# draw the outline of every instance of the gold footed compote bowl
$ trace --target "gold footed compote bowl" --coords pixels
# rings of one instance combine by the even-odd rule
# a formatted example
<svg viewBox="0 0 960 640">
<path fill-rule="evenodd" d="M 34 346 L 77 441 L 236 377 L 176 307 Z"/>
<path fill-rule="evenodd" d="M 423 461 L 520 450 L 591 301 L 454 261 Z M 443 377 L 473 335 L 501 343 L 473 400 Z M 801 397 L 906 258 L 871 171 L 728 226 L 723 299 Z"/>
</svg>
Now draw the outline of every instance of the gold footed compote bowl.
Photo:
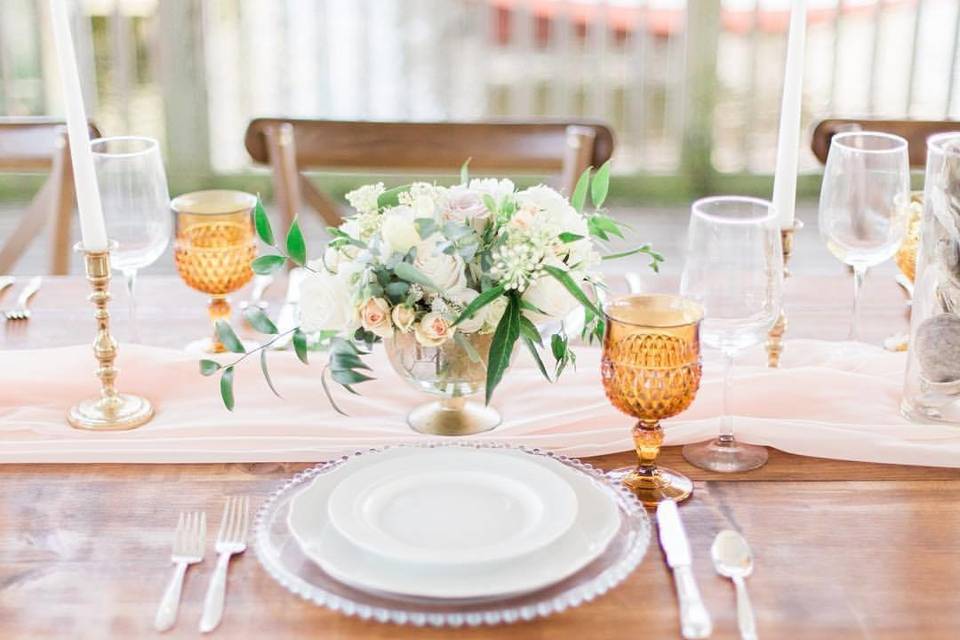
<svg viewBox="0 0 960 640">
<path fill-rule="evenodd" d="M 661 420 L 679 414 L 691 404 L 698 390 L 702 372 L 700 345 L 700 324 L 703 317 L 702 307 L 694 302 L 675 295 L 650 294 L 626 296 L 614 299 L 605 306 L 606 325 L 601 368 L 602 380 L 607 397 L 616 408 L 639 420 L 632 430 L 638 461 L 637 467 L 611 471 L 648 507 L 667 499 L 683 501 L 694 491 L 692 481 L 681 473 L 655 465 L 663 439 Z"/>
<path fill-rule="evenodd" d="M 253 278 L 251 263 L 256 254 L 252 214 L 257 199 L 253 195 L 237 191 L 209 190 L 185 194 L 174 199 L 171 205 L 176 217 L 175 262 L 179 275 L 187 285 L 196 290 L 210 295 L 208 314 L 214 328 L 212 337 L 189 343 L 187 350 L 222 354 L 226 349 L 217 336 L 215 328 L 217 321 L 230 319 L 231 308 L 226 296 L 240 289 Z"/>
</svg>

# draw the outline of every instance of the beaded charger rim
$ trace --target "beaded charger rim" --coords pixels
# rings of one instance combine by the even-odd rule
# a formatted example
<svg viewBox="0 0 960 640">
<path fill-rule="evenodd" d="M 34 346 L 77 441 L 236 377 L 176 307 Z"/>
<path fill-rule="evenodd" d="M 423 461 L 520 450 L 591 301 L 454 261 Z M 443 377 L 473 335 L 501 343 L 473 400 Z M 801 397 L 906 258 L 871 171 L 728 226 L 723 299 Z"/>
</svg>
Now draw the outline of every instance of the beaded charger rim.
<svg viewBox="0 0 960 640">
<path fill-rule="evenodd" d="M 423 443 L 400 444 L 359 450 L 334 460 L 319 463 L 283 483 L 259 508 L 254 525 L 254 552 L 260 564 L 276 582 L 302 599 L 352 617 L 402 625 L 441 627 L 488 626 L 526 621 L 548 616 L 593 600 L 623 582 L 644 558 L 651 539 L 651 523 L 644 507 L 633 494 L 598 468 L 579 460 L 541 449 L 498 442 L 478 443 L 432 441 Z M 597 558 L 570 576 L 548 587 L 519 595 L 454 600 L 436 599 L 364 591 L 345 584 L 326 574 L 303 555 L 286 527 L 286 509 L 290 499 L 317 476 L 330 471 L 357 457 L 399 448 L 448 448 L 453 447 L 512 450 L 551 458 L 587 476 L 611 495 L 616 504 L 620 520 L 620 527 L 609 545 Z M 303 556 L 283 563 L 271 538 L 278 516 L 282 518 L 284 533 L 290 538 L 282 543 L 282 550 Z M 303 572 L 289 566 L 291 562 L 308 563 L 309 570 L 322 577 L 322 586 L 303 576 Z"/>
</svg>

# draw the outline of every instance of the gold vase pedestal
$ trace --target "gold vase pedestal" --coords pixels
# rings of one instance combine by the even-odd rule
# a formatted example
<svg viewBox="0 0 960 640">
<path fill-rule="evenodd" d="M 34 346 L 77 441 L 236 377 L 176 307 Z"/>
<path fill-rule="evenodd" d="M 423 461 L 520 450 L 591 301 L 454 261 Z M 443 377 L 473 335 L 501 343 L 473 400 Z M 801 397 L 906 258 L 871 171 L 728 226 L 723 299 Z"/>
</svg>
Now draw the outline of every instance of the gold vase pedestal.
<svg viewBox="0 0 960 640">
<path fill-rule="evenodd" d="M 782 307 L 779 316 L 775 324 L 768 333 L 768 338 L 766 342 L 766 349 L 768 356 L 768 366 L 772 368 L 778 368 L 783 350 L 783 337 L 788 326 L 786 312 Z M 783 279 L 789 278 L 790 274 L 788 263 L 793 251 L 795 233 L 803 229 L 803 222 L 796 218 L 792 227 L 781 230 L 781 237 L 783 260 Z"/>
<path fill-rule="evenodd" d="M 153 406 L 147 399 L 135 395 L 118 393 L 115 386 L 118 370 L 114 365 L 117 353 L 117 342 L 109 332 L 110 318 L 108 307 L 111 296 L 109 292 L 110 272 L 109 251 L 91 252 L 84 250 L 79 243 L 75 249 L 84 253 L 86 276 L 93 289 L 88 299 L 94 304 L 98 330 L 93 345 L 93 351 L 98 363 L 96 374 L 100 381 L 100 396 L 80 401 L 68 411 L 67 420 L 73 428 L 97 431 L 130 430 L 149 422 L 154 414 Z"/>
</svg>

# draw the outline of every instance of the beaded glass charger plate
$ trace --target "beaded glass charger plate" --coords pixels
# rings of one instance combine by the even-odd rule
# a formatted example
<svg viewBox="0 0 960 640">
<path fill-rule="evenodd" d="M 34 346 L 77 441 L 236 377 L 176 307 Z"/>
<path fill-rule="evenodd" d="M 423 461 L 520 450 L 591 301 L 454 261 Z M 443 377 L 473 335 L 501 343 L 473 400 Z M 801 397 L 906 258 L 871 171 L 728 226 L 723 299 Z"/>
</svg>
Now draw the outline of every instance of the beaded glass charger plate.
<svg viewBox="0 0 960 640">
<path fill-rule="evenodd" d="M 506 623 L 544 616 L 587 602 L 621 582 L 642 560 L 650 540 L 650 524 L 644 509 L 630 493 L 587 464 L 545 452 L 495 445 L 438 443 L 363 452 L 309 469 L 286 483 L 259 509 L 255 534 L 255 550 L 262 565 L 282 586 L 309 601 L 361 618 L 402 624 L 452 626 Z M 396 574 L 383 559 L 351 544 L 331 526 L 323 527 L 328 553 L 317 557 L 317 548 L 308 541 L 299 541 L 290 524 L 302 528 L 290 514 L 296 497 L 315 486 L 327 486 L 327 496 L 337 484 L 331 480 L 357 458 L 402 450 L 417 454 L 426 448 L 441 453 L 480 449 L 516 459 L 536 461 L 548 469 L 556 467 L 578 496 L 578 517 L 603 514 L 604 504 L 611 505 L 615 516 L 613 529 L 581 529 L 601 538 L 575 542 L 578 522 L 554 542 L 508 563 L 471 563 L 442 567 L 440 572 L 422 571 L 423 565 L 408 565 Z M 476 582 L 483 571 L 483 582 L 499 582 L 500 587 L 482 596 L 456 597 L 455 585 Z M 556 568 L 541 555 L 555 544 L 581 550 L 566 567 Z M 313 509 L 313 529 L 329 518 L 326 509 Z M 429 576 L 411 587 L 408 580 L 412 571 Z M 443 593 L 445 597 L 432 597 L 396 591 Z M 519 562 L 529 570 L 518 573 L 510 567 Z M 399 575 L 406 575 L 406 583 L 389 582 Z M 522 574 L 541 572 L 535 581 Z M 336 556 L 340 560 L 334 567 L 328 561 Z"/>
</svg>

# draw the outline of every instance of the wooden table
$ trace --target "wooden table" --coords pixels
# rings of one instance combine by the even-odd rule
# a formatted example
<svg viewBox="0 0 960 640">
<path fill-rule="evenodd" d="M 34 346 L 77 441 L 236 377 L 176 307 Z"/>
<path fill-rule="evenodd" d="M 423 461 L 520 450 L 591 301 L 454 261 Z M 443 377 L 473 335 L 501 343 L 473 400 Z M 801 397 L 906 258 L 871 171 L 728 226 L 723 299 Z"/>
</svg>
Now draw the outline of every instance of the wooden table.
<svg viewBox="0 0 960 640">
<path fill-rule="evenodd" d="M 697 480 L 695 494 L 681 509 L 695 551 L 695 573 L 715 623 L 714 638 L 736 638 L 733 588 L 711 570 L 708 548 L 715 533 L 729 526 L 744 532 L 755 552 L 758 563 L 749 584 L 762 638 L 960 638 L 960 470 L 841 462 L 797 457 L 772 450 L 768 466 L 747 474 L 719 475 L 687 466 L 676 449 L 667 449 L 662 459 Z M 203 508 L 216 529 L 224 495 L 244 493 L 261 499 L 273 491 L 281 480 L 309 465 L 292 462 L 283 464 L 152 465 L 6 465 L 0 473 L 0 638 L 129 638 L 153 635 L 151 620 L 169 572 L 168 547 L 178 511 Z M 592 603 L 545 620 L 511 626 L 456 631 L 458 638 L 679 638 L 675 592 L 656 541 L 639 569 L 621 586 Z M 215 634 L 224 638 L 434 638 L 452 636 L 452 631 L 404 628 L 359 621 L 302 602 L 272 582 L 249 552 L 231 566 L 226 618 Z M 34 348 L 86 341 L 92 326 L 85 282 L 78 278 L 52 279 L 36 298 L 34 317 L 25 328 L 8 327 L 0 342 L 4 348 Z M 201 298 L 171 278 L 142 279 L 141 332 L 149 343 L 178 346 L 206 331 Z M 789 285 L 790 336 L 842 337 L 847 328 L 850 283 L 845 278 L 795 278 Z M 864 308 L 866 338 L 875 341 L 906 326 L 902 296 L 890 282 L 878 279 L 869 283 Z M 213 564 L 211 556 L 187 577 L 179 622 L 169 637 L 196 637 L 203 596 Z M 593 459 L 602 467 L 629 463 L 629 453 Z M 122 293 L 114 314 L 124 316 Z M 123 321 L 117 320 L 117 335 L 126 335 Z"/>
</svg>

